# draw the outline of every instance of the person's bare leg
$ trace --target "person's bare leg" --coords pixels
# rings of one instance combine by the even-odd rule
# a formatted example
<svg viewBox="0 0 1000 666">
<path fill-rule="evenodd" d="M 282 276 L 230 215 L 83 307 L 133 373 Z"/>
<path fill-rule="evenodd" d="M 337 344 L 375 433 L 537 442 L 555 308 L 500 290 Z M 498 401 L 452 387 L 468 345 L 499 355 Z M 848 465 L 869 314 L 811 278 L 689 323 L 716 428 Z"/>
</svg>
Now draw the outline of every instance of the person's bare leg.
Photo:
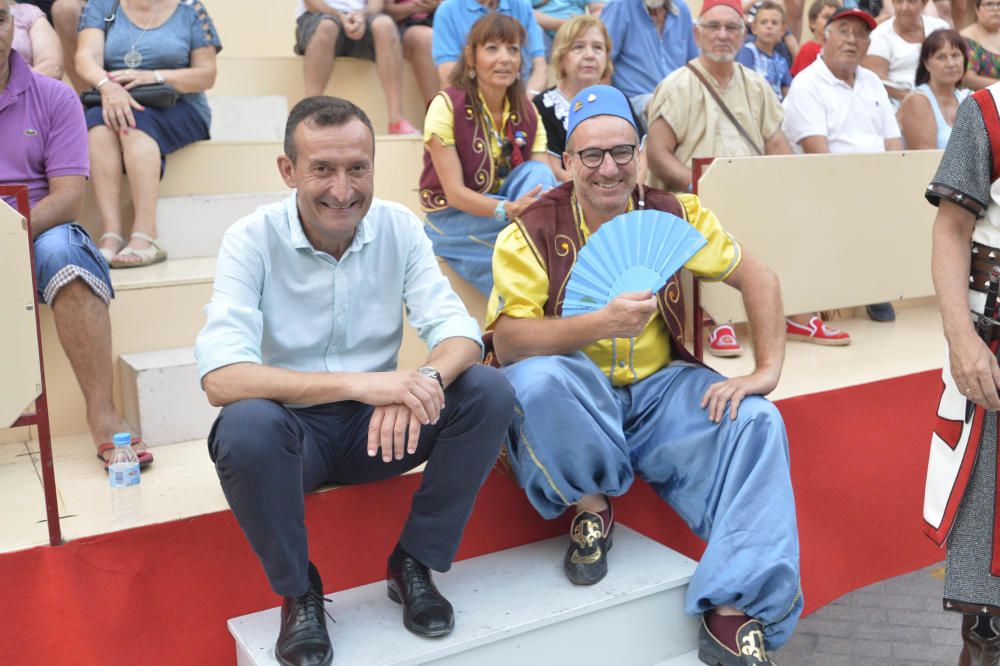
<svg viewBox="0 0 1000 666">
<path fill-rule="evenodd" d="M 103 125 L 88 130 L 88 143 L 90 158 L 90 176 L 101 221 L 103 233 L 113 232 L 124 236 L 120 199 L 123 171 L 121 148 L 118 137 L 114 131 Z M 99 242 L 99 247 L 109 249 L 114 252 L 119 250 L 118 242 L 110 238 Z"/>
<path fill-rule="evenodd" d="M 121 136 L 122 155 L 128 176 L 135 214 L 132 231 L 144 233 L 155 239 L 157 235 L 156 224 L 156 204 L 159 190 L 160 158 L 159 146 L 147 133 L 132 129 L 125 135 Z M 144 240 L 131 238 L 127 244 L 137 250 L 149 248 L 150 244 Z M 116 255 L 115 261 L 121 263 L 139 263 L 141 258 L 131 255 Z"/>
<path fill-rule="evenodd" d="M 403 118 L 402 111 L 402 73 L 403 63 L 402 50 L 397 29 L 394 21 L 388 15 L 379 15 L 371 23 L 370 28 L 373 34 L 376 67 L 387 101 L 389 124 L 399 123 Z"/>
<path fill-rule="evenodd" d="M 412 26 L 403 34 L 402 45 L 404 57 L 411 65 L 425 103 L 429 103 L 437 92 L 442 88 L 437 67 L 434 63 L 432 53 L 432 43 L 433 31 L 430 26 Z"/>
<path fill-rule="evenodd" d="M 58 34 L 63 53 L 64 69 L 70 83 L 78 92 L 82 92 L 88 85 L 77 73 L 75 65 L 75 56 L 77 48 L 77 30 L 82 12 L 87 0 L 56 0 L 53 4 L 51 9 L 54 28 Z"/>
<path fill-rule="evenodd" d="M 114 433 L 130 429 L 115 411 L 112 394 L 113 381 L 111 351 L 111 326 L 108 306 L 80 279 L 75 279 L 59 290 L 51 306 L 59 340 L 68 358 L 85 400 L 88 424 L 95 446 L 101 443 L 110 442 Z"/>
<path fill-rule="evenodd" d="M 314 96 L 323 94 L 332 72 L 335 58 L 335 49 L 340 30 L 339 26 L 332 20 L 322 20 L 318 25 L 306 48 L 303 67 L 304 77 L 304 91 L 306 96 Z"/>
<path fill-rule="evenodd" d="M 602 494 L 586 495 L 578 500 L 575 506 L 578 513 L 583 512 L 598 513 L 607 509 L 609 505 L 606 497 Z"/>
</svg>

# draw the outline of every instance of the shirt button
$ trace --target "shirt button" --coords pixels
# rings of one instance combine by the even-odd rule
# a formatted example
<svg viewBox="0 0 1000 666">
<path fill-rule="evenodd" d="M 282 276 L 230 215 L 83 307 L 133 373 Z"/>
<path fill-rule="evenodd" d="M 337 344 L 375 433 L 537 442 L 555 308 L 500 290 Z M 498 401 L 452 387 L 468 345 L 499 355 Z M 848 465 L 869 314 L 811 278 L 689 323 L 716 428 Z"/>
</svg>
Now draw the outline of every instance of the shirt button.
<svg viewBox="0 0 1000 666">
<path fill-rule="evenodd" d="M 622 360 L 618 364 L 620 368 L 624 368 L 626 366 L 626 362 Z"/>
</svg>

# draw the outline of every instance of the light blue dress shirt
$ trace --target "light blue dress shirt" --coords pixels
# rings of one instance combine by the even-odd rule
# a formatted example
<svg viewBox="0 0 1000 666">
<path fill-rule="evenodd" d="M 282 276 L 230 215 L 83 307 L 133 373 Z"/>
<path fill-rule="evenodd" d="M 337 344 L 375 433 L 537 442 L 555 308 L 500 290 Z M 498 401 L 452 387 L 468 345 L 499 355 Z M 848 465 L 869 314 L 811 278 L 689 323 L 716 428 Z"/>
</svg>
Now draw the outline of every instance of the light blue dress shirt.
<svg viewBox="0 0 1000 666">
<path fill-rule="evenodd" d="M 692 15 L 683 0 L 669 0 L 670 9 L 667 13 L 662 36 L 657 30 L 642 0 L 611 0 L 602 10 L 600 16 L 609 33 L 612 43 L 610 56 L 614 66 L 612 84 L 630 98 L 643 94 L 651 94 L 662 80 L 672 72 L 700 54 L 694 40 Z"/>
<path fill-rule="evenodd" d="M 200 379 L 217 368 L 236 363 L 247 362 L 307 372 L 371 372 L 395 370 L 403 329 L 403 308 L 405 304 L 407 319 L 430 349 L 448 337 L 469 337 L 482 346 L 479 327 L 442 273 L 420 220 L 402 205 L 376 199 L 359 225 L 354 240 L 339 261 L 313 247 L 302 229 L 294 194 L 285 201 L 261 207 L 228 229 L 220 249 L 212 299 L 205 309 L 207 321 L 196 341 L 196 359 Z"/>
<path fill-rule="evenodd" d="M 444 0 L 434 13 L 434 20 L 432 46 L 432 54 L 435 65 L 456 61 L 462 56 L 468 35 L 475 22 L 490 11 L 476 0 Z M 499 0 L 496 11 L 501 14 L 511 16 L 520 22 L 524 28 L 527 36 L 526 43 L 522 45 L 522 76 L 526 80 L 531 71 L 533 58 L 545 56 L 545 47 L 541 29 L 535 19 L 531 3 L 527 0 Z"/>
</svg>

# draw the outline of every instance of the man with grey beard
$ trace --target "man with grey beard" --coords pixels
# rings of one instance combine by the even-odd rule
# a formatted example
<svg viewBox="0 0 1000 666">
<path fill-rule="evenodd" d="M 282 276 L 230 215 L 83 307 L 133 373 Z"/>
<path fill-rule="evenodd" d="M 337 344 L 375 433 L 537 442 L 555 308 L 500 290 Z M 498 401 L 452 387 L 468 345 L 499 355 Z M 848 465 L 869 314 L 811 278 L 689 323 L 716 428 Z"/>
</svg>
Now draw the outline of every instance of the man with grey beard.
<svg viewBox="0 0 1000 666">
<path fill-rule="evenodd" d="M 641 121 L 646 124 L 646 108 L 656 86 L 668 75 L 698 54 L 692 30 L 693 23 L 690 10 L 683 0 L 615 0 L 608 3 L 601 12 L 600 18 L 606 25 L 612 43 L 610 57 L 615 67 L 611 83 L 625 94 Z"/>
<path fill-rule="evenodd" d="M 653 186 L 684 193 L 692 189 L 692 160 L 696 157 L 723 157 L 790 154 L 792 149 L 781 129 L 783 110 L 768 82 L 755 71 L 734 61 L 743 43 L 745 28 L 738 0 L 705 0 L 694 33 L 701 54 L 666 78 L 657 88 L 647 110 L 650 123 L 646 149 Z M 851 343 L 849 334 L 826 326 L 818 316 L 810 313 L 791 317 L 786 323 L 786 334 L 792 339 L 838 346 Z M 742 352 L 733 327 L 724 323 L 710 333 L 707 350 L 715 356 L 736 356 Z"/>
</svg>

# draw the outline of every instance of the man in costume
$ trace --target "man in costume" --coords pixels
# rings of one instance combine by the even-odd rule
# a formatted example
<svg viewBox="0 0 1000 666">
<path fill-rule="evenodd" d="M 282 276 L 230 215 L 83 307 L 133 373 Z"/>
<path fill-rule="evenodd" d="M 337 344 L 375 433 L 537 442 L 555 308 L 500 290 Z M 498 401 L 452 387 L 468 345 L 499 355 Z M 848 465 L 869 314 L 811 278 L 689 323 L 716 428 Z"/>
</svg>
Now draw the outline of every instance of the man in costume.
<svg viewBox="0 0 1000 666">
<path fill-rule="evenodd" d="M 975 93 L 959 107 L 949 143 L 926 196 L 938 209 L 933 231 L 932 271 L 948 348 L 948 363 L 943 372 L 943 389 L 931 444 L 924 505 L 925 532 L 939 545 L 947 543 L 944 609 L 964 613 L 962 626 L 963 648 L 959 663 L 964 666 L 1000 664 L 1000 532 L 996 529 L 997 475 L 997 412 L 1000 408 L 1000 371 L 996 356 L 1000 330 L 996 322 L 1000 255 L 1000 193 L 994 184 L 1000 174 L 1000 117 L 997 110 L 1000 83 Z"/>
<path fill-rule="evenodd" d="M 797 536 L 786 432 L 776 408 L 763 397 L 777 385 L 784 354 L 782 311 L 777 277 L 724 231 L 715 216 L 692 195 L 637 188 L 637 133 L 626 96 L 612 87 L 596 85 L 583 90 L 571 101 L 565 164 L 573 179 L 544 195 L 498 237 L 494 259 L 495 286 L 487 319 L 496 358 L 514 387 L 519 404 L 508 440 L 508 457 L 515 476 L 540 514 L 551 520 L 573 506 L 570 544 L 564 559 L 565 574 L 575 584 L 595 584 L 605 576 L 615 526 L 610 498 L 626 492 L 638 474 L 709 544 L 687 590 L 686 612 L 702 616 L 699 647 L 703 662 L 724 665 L 772 664 L 765 649 L 777 649 L 788 639 L 802 609 Z M 707 242 L 684 266 L 700 279 L 721 280 L 740 290 L 752 325 L 756 369 L 746 376 L 727 379 L 696 361 L 683 347 L 684 311 L 677 274 L 657 293 L 623 293 L 599 310 L 573 317 L 561 317 L 566 282 L 580 248 L 606 221 L 637 208 L 665 211 L 687 220 Z"/>
<path fill-rule="evenodd" d="M 260 208 L 228 229 L 220 250 L 212 300 L 206 308 L 207 322 L 195 345 L 199 374 L 211 404 L 224 406 L 207 441 L 226 498 L 263 567 L 273 590 L 284 598 L 275 655 L 281 665 L 329 665 L 333 652 L 325 626 L 321 577 L 308 556 L 303 494 L 323 483 L 359 483 L 394 477 L 427 461 L 412 509 L 386 568 L 389 597 L 402 605 L 404 626 L 418 635 L 433 637 L 450 633 L 454 622 L 452 605 L 436 590 L 428 570 L 448 571 L 479 489 L 493 465 L 513 411 L 513 392 L 497 370 L 478 364 L 482 354 L 479 328 L 441 273 L 420 220 L 403 206 L 373 199 L 374 133 L 369 118 L 355 104 L 332 97 L 307 97 L 291 110 L 278 170 L 295 193 L 285 201 Z M 431 350 L 426 365 L 417 370 L 395 371 L 403 324 L 403 303 L 411 323 Z"/>
</svg>

